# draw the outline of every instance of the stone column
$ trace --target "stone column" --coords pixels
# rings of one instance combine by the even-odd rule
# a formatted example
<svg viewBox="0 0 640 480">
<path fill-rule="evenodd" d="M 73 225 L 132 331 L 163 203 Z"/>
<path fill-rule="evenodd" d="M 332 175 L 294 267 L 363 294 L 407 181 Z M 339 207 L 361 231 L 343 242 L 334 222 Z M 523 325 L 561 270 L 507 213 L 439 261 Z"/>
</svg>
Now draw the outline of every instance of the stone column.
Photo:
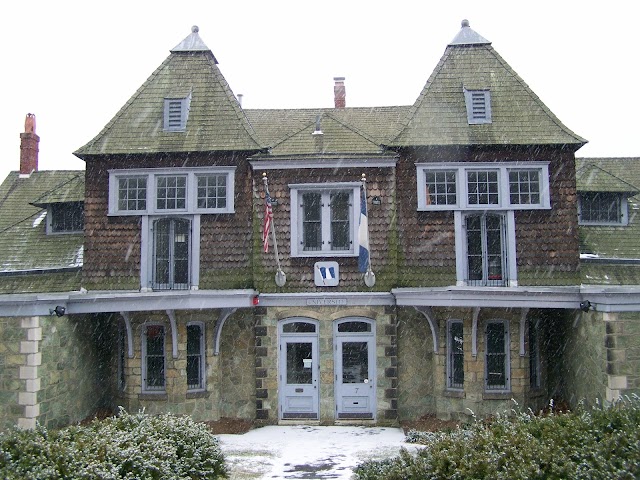
<svg viewBox="0 0 640 480">
<path fill-rule="evenodd" d="M 24 407 L 24 413 L 23 417 L 18 418 L 18 427 L 26 429 L 35 428 L 37 419 L 40 414 L 40 405 L 38 401 L 38 393 L 41 388 L 41 384 L 38 369 L 42 362 L 42 355 L 40 352 L 40 342 L 42 339 L 42 330 L 39 317 L 29 317 L 21 319 L 21 328 L 25 330 L 25 338 L 27 339 L 20 342 L 20 354 L 25 355 L 25 360 L 19 371 L 19 378 L 24 381 L 24 390 L 18 393 L 18 404 Z"/>
</svg>

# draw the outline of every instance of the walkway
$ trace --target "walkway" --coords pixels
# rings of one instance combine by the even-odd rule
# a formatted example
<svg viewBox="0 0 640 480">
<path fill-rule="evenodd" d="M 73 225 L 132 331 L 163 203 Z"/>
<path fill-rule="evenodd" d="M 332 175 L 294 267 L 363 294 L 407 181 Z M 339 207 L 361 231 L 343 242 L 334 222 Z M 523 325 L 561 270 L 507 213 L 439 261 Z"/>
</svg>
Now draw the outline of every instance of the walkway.
<svg viewBox="0 0 640 480">
<path fill-rule="evenodd" d="M 254 479 L 351 479 L 353 468 L 365 460 L 386 458 L 397 455 L 403 446 L 413 452 L 416 446 L 405 443 L 403 431 L 398 428 L 362 427 L 269 426 L 249 431 L 242 435 L 219 435 L 223 452 L 230 468 L 230 476 L 231 480 Z"/>
</svg>

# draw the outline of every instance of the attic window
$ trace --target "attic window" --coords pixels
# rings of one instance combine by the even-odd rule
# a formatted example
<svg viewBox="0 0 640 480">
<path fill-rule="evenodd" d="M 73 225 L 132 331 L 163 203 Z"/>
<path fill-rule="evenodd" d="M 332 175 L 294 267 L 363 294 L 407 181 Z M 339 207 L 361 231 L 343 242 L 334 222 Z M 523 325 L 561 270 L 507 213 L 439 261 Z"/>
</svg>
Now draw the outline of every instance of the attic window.
<svg viewBox="0 0 640 480">
<path fill-rule="evenodd" d="M 464 89 L 464 93 L 468 120 L 468 124 L 485 124 L 492 123 L 491 112 L 491 99 L 489 90 L 470 90 Z"/>
<path fill-rule="evenodd" d="M 83 202 L 68 202 L 66 203 L 57 203 L 51 204 L 48 208 L 48 233 L 80 233 L 83 231 L 84 221 Z"/>
<path fill-rule="evenodd" d="M 191 96 L 189 95 L 182 98 L 166 98 L 164 101 L 164 131 L 185 131 L 190 105 Z"/>
</svg>

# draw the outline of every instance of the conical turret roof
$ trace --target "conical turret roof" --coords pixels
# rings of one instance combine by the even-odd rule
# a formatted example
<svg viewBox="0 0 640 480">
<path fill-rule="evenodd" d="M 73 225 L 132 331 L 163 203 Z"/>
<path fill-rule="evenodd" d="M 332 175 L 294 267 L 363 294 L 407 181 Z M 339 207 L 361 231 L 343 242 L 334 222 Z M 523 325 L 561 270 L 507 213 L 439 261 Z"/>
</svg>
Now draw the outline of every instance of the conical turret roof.
<svg viewBox="0 0 640 480">
<path fill-rule="evenodd" d="M 464 20 L 460 31 L 447 47 L 442 57 L 404 121 L 400 132 L 391 145 L 397 147 L 409 146 L 484 145 L 569 145 L 575 150 L 587 142 L 567 128 L 550 110 L 499 54 L 493 48 L 490 42 L 470 28 L 469 22 Z M 482 124 L 469 124 L 464 93 L 465 89 L 488 91 L 490 96 L 491 122 Z"/>
<path fill-rule="evenodd" d="M 241 151 L 256 151 L 262 149 L 237 100 L 219 69 L 213 53 L 200 38 L 197 27 L 193 27 L 191 34 L 175 47 L 165 61 L 158 67 L 114 117 L 95 138 L 74 153 L 81 158 L 91 155 L 180 152 Z M 189 98 L 185 130 L 180 131 L 166 131 L 163 126 L 165 101 L 170 98 Z"/>
</svg>

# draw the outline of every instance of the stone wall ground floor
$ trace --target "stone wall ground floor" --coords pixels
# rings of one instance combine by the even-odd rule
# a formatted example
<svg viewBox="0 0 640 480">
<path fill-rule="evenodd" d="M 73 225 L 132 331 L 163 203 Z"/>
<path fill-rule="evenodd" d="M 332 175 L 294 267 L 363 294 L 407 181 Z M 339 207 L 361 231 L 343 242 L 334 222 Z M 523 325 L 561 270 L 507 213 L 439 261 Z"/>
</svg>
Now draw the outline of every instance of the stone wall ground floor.
<svg viewBox="0 0 640 480">
<path fill-rule="evenodd" d="M 29 429 L 38 422 L 51 429 L 81 420 L 100 410 L 138 412 L 187 414 L 202 422 L 234 417 L 260 424 L 296 423 L 393 425 L 427 416 L 459 420 L 510 410 L 515 406 L 536 411 L 546 407 L 551 399 L 574 406 L 578 401 L 614 401 L 618 396 L 640 392 L 640 315 L 631 313 L 622 314 L 557 310 L 375 306 L 363 307 L 331 306 L 297 307 L 292 306 L 188 311 L 175 310 L 80 316 L 0 318 L 0 430 L 16 424 Z"/>
</svg>

